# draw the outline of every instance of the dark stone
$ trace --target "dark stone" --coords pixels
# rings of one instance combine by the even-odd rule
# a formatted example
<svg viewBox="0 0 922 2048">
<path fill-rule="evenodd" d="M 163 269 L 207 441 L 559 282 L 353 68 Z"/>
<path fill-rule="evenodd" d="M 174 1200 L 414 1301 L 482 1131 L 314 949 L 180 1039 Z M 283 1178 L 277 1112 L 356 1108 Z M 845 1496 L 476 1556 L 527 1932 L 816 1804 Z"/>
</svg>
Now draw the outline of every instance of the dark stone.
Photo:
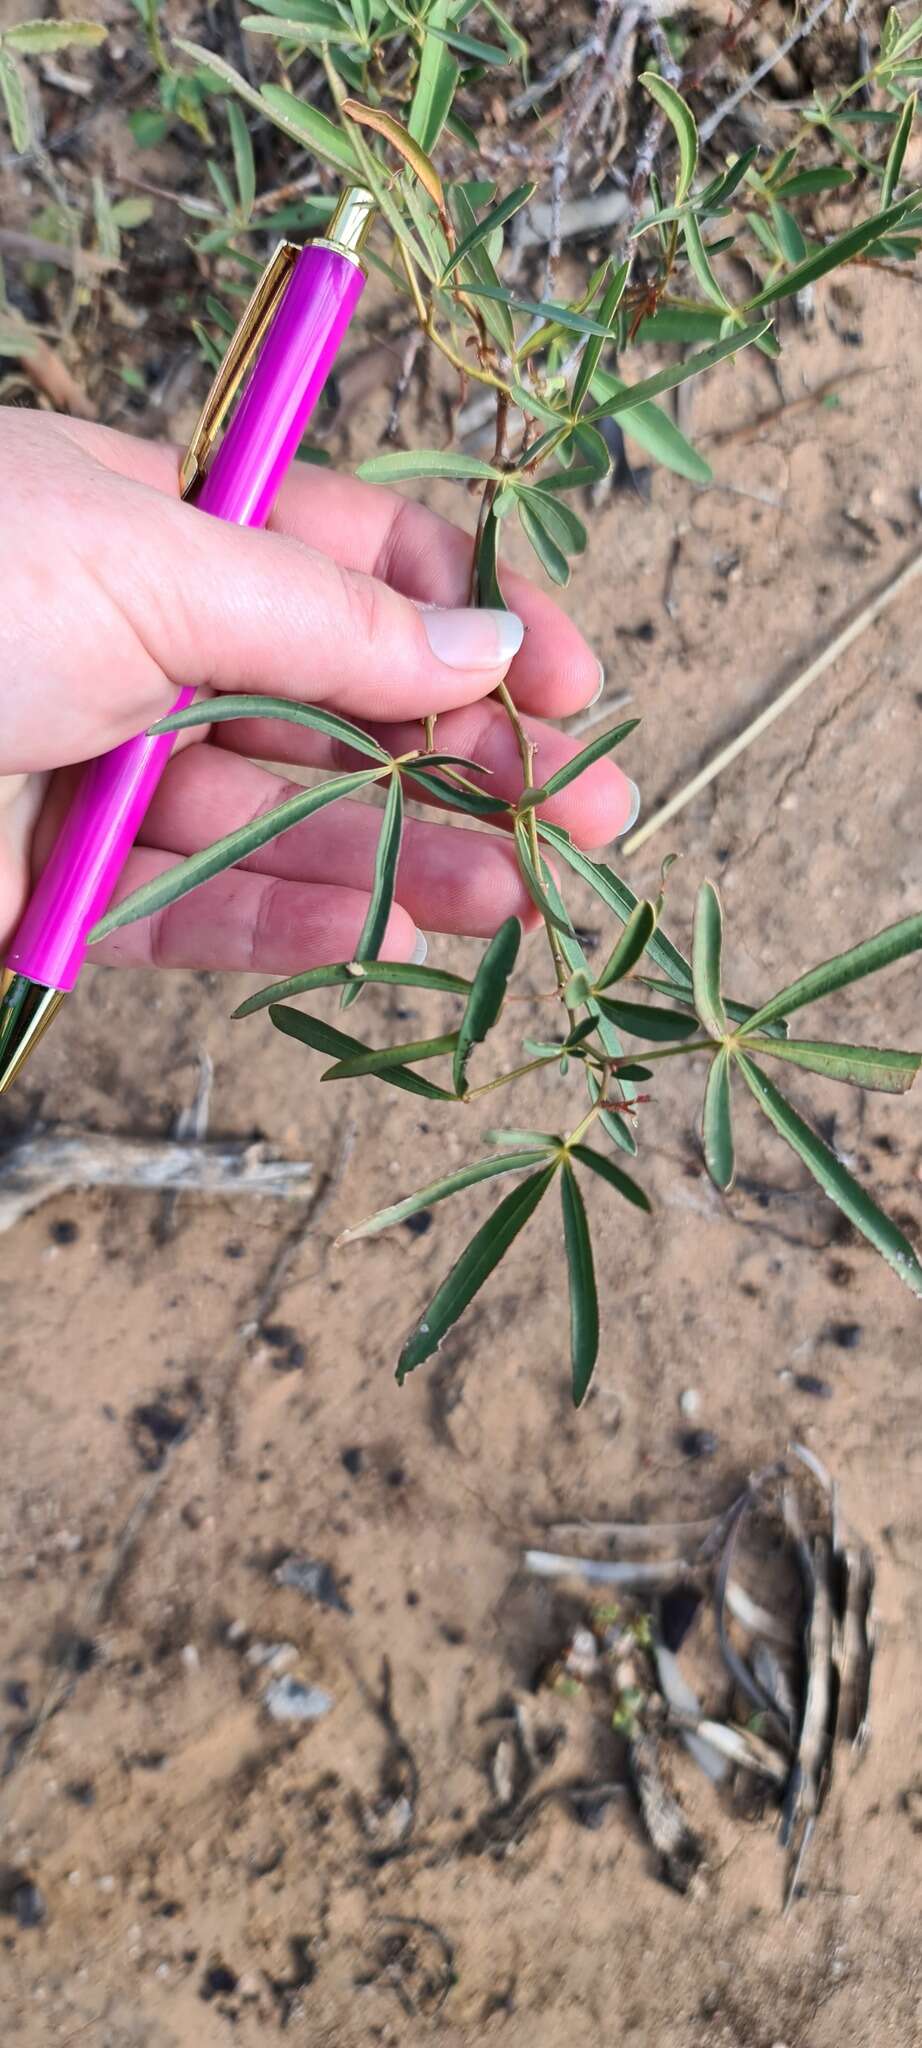
<svg viewBox="0 0 922 2048">
<path fill-rule="evenodd" d="M 28 1687 L 25 1682 L 20 1680 L 11 1680 L 4 1686 L 4 1697 L 7 1703 L 18 1711 L 24 1712 L 28 1711 L 29 1701 Z"/>
<path fill-rule="evenodd" d="M 245 1255 L 245 1246 L 238 1240 L 231 1240 L 226 1243 L 224 1247 L 224 1256 L 230 1260 L 241 1260 Z"/>
<path fill-rule="evenodd" d="M 701 1594 L 691 1586 L 680 1584 L 666 1591 L 660 1603 L 659 1626 L 663 1645 L 673 1653 L 677 1653 L 688 1635 L 701 1605 Z"/>
<path fill-rule="evenodd" d="M 212 1965 L 205 1971 L 200 1988 L 200 1996 L 205 2002 L 209 2002 L 216 1997 L 231 1993 L 236 1989 L 238 1978 L 235 1972 L 222 1963 Z"/>
<path fill-rule="evenodd" d="M 390 1469 L 385 1475 L 386 1483 L 389 1487 L 397 1489 L 403 1486 L 406 1481 L 406 1474 L 404 1468 L 399 1465 Z"/>
<path fill-rule="evenodd" d="M 861 1342 L 863 1334 L 863 1326 L 857 1323 L 838 1323 L 830 1326 L 827 1333 L 830 1341 L 842 1349 L 851 1350 L 857 1348 Z"/>
<path fill-rule="evenodd" d="M 714 1432 L 700 1428 L 680 1432 L 679 1437 L 679 1447 L 683 1455 L 691 1459 L 703 1459 L 712 1457 L 718 1449 L 718 1437 Z"/>
<path fill-rule="evenodd" d="M 404 1226 L 412 1235 L 419 1236 L 426 1235 L 432 1225 L 432 1214 L 430 1210 L 424 1209 L 403 1220 Z"/>
<path fill-rule="evenodd" d="M 66 1788 L 67 1796 L 80 1806 L 89 1807 L 95 1804 L 96 1796 L 95 1786 L 91 1780 L 80 1780 L 69 1783 Z"/>
<path fill-rule="evenodd" d="M 448 1623 L 441 1623 L 440 1628 L 440 1633 L 444 1641 L 451 1646 L 459 1646 L 466 1642 L 466 1633 L 462 1627 Z"/>
<path fill-rule="evenodd" d="M 47 1906 L 40 1888 L 23 1868 L 0 1868 L 0 1910 L 14 1918 L 22 1930 L 39 1926 L 47 1916 Z"/>
<path fill-rule="evenodd" d="M 816 1375 L 808 1373 L 799 1373 L 794 1376 L 794 1384 L 799 1392 L 822 1399 L 828 1399 L 832 1397 L 834 1391 L 832 1385 L 824 1379 Z"/>
<path fill-rule="evenodd" d="M 405 1593 L 405 1605 L 412 1608 L 418 1606 L 420 1597 L 417 1591 L 410 1589 Z"/>
<path fill-rule="evenodd" d="M 51 1225 L 49 1234 L 53 1243 L 62 1246 L 66 1246 L 75 1242 L 79 1235 L 79 1228 L 76 1222 L 70 1219 L 60 1219 Z"/>
<path fill-rule="evenodd" d="M 306 1361 L 306 1353 L 304 1345 L 300 1342 L 294 1329 L 286 1324 L 270 1324 L 262 1328 L 261 1334 L 268 1347 L 280 1355 L 272 1361 L 275 1369 L 282 1372 L 302 1369 Z"/>
<path fill-rule="evenodd" d="M 142 1465 L 149 1470 L 156 1470 L 161 1466 L 167 1451 L 185 1432 L 189 1418 L 187 1406 L 170 1396 L 164 1396 L 137 1405 L 132 1411 L 130 1419 L 131 1434 Z"/>
<path fill-rule="evenodd" d="M 350 1476 L 357 1476 L 362 1470 L 364 1461 L 362 1448 L 356 1446 L 345 1448 L 341 1453 L 341 1463 Z"/>
</svg>

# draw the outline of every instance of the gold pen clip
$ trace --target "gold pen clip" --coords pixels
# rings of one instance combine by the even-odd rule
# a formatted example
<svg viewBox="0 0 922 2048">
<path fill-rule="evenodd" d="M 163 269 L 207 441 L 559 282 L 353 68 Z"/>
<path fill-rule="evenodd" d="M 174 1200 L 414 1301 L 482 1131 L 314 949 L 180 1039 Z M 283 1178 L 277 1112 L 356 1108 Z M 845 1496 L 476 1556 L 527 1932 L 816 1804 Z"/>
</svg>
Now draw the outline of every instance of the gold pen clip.
<svg viewBox="0 0 922 2048">
<path fill-rule="evenodd" d="M 185 500 L 202 481 L 208 460 L 228 412 L 253 362 L 283 295 L 300 252 L 298 245 L 283 241 L 277 247 L 258 281 L 235 330 L 202 409 L 180 471 L 181 495 Z"/>
</svg>

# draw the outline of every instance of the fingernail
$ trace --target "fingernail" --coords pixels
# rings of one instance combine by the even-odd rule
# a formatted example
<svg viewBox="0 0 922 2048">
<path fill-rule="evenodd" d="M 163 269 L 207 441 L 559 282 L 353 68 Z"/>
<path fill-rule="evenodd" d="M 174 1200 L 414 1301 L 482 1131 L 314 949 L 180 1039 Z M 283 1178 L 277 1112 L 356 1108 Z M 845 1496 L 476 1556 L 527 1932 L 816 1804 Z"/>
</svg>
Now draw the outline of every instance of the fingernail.
<svg viewBox="0 0 922 2048">
<path fill-rule="evenodd" d="M 449 666 L 460 669 L 505 669 L 521 646 L 524 635 L 523 622 L 513 613 L 498 609 L 449 609 L 427 608 L 422 610 L 422 621 L 431 649 L 438 659 Z"/>
<path fill-rule="evenodd" d="M 631 779 L 626 778 L 628 788 L 631 794 L 631 804 L 628 816 L 616 836 L 620 838 L 629 832 L 637 822 L 641 805 L 641 800 L 639 788 Z"/>
<path fill-rule="evenodd" d="M 596 704 L 601 698 L 605 687 L 606 675 L 604 666 L 600 660 L 598 663 L 598 681 L 597 686 L 590 699 L 586 708 L 590 708 Z"/>
<path fill-rule="evenodd" d="M 410 964 L 418 966 L 425 964 L 428 954 L 428 942 L 424 933 L 420 931 L 417 935 L 412 955 L 410 960 Z"/>
</svg>

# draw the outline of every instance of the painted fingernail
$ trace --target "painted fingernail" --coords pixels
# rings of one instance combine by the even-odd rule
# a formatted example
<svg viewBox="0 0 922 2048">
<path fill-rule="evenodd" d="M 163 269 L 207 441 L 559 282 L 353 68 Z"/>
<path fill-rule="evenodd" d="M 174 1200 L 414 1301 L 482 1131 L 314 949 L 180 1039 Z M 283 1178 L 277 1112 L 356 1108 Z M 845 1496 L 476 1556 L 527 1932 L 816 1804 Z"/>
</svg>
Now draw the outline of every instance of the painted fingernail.
<svg viewBox="0 0 922 2048">
<path fill-rule="evenodd" d="M 639 788 L 631 779 L 626 778 L 628 788 L 631 795 L 631 804 L 628 816 L 616 836 L 620 838 L 629 832 L 636 823 L 640 812 L 641 800 Z"/>
<path fill-rule="evenodd" d="M 521 646 L 524 635 L 524 624 L 515 614 L 499 609 L 450 609 L 426 608 L 422 611 L 422 622 L 432 651 L 441 662 L 458 669 L 505 669 Z"/>
<path fill-rule="evenodd" d="M 420 931 L 417 935 L 411 959 L 410 964 L 420 966 L 426 962 L 428 954 L 428 941 L 424 933 Z"/>
<path fill-rule="evenodd" d="M 594 706 L 601 698 L 605 687 L 606 675 L 604 666 L 600 660 L 598 663 L 598 682 L 595 690 L 589 700 L 587 708 Z"/>
</svg>

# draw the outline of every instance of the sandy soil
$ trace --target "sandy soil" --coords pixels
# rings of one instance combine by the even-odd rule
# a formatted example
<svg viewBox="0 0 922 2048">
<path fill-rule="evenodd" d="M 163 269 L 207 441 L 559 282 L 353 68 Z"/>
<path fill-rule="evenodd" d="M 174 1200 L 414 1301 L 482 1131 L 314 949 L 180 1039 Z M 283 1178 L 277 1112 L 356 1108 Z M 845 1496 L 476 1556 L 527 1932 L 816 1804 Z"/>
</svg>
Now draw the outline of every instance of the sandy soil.
<svg viewBox="0 0 922 2048">
<path fill-rule="evenodd" d="M 605 1343 L 594 1392 L 578 1418 L 570 1410 L 558 1217 L 544 1215 L 442 1353 L 399 1393 L 391 1376 L 397 1341 L 486 1199 L 366 1248 L 331 1249 L 344 1223 L 475 1148 L 475 1135 L 401 1097 L 316 1089 L 316 1065 L 261 1024 L 226 1021 L 245 987 L 206 976 L 117 979 L 93 971 L 5 1113 L 8 1133 L 39 1115 L 113 1131 L 166 1132 L 191 1093 L 199 1046 L 216 1062 L 212 1131 L 263 1135 L 316 1166 L 313 1200 L 299 1211 L 183 1198 L 169 1218 L 156 1196 L 59 1198 L 0 1242 L 4 1472 L 0 1729 L 14 1767 L 1 1791 L 0 1863 L 39 1885 L 47 1914 L 34 1928 L 0 1913 L 3 2040 L 116 2048 L 244 2048 L 284 2031 L 317 2045 L 504 2042 L 510 2048 L 780 2048 L 909 2048 L 922 2034 L 915 1886 L 921 1840 L 918 1323 L 908 1297 L 740 1105 L 741 1186 L 722 1202 L 702 1176 L 695 1091 L 664 1080 L 645 1126 L 642 1173 L 657 1203 L 653 1222 L 598 1202 Z M 520 1572 L 521 1550 L 553 1516 L 699 1517 L 726 1504 L 744 1474 L 797 1434 L 826 1458 L 878 1560 L 882 1633 L 870 1749 L 860 1769 L 839 1768 L 803 1896 L 781 1919 L 782 1860 L 769 1818 L 747 1819 L 686 1769 L 682 1785 L 709 1848 L 706 1881 L 685 1899 L 662 1887 L 626 1796 L 591 1830 L 551 1801 L 501 1850 L 479 1852 L 469 1833 L 492 1802 L 485 1766 L 500 1703 L 526 1691 L 562 1638 L 564 1604 Z M 838 405 L 809 408 L 713 451 L 718 487 L 703 494 L 657 471 L 650 504 L 621 493 L 598 516 L 590 559 L 567 599 L 645 721 L 630 754 L 649 811 L 920 544 L 917 291 L 911 280 L 855 275 L 822 294 L 813 328 L 792 332 L 779 372 L 787 399 L 841 375 Z M 919 602 L 908 596 L 678 823 L 630 864 L 634 886 L 652 887 L 667 849 L 685 854 L 670 883 L 670 927 L 681 937 L 701 872 L 721 879 L 736 992 L 745 996 L 919 905 Z M 919 1109 L 817 1087 L 791 1091 L 835 1120 L 835 1140 L 916 1232 L 922 1221 Z M 249 1639 L 295 1645 L 294 1672 L 331 1693 L 334 1710 L 298 1737 L 266 1719 Z M 753 354 L 695 398 L 691 430 L 701 442 L 778 402 L 771 369 Z M 859 1037 L 909 1044 L 919 1033 L 912 963 L 841 1004 Z M 276 1560 L 290 1550 L 329 1561 L 350 1612 L 324 1608 L 273 1581 Z M 624 1769 L 616 1739 L 571 1708 L 564 1717 L 575 1767 L 617 1780 Z M 415 1826 L 401 1856 L 377 1863 L 408 1762 L 419 1770 Z M 691 1387 L 718 1448 L 692 1463 L 678 1449 L 679 1393 Z M 526 1086 L 514 1120 L 547 1124 L 547 1106 Z M 391 1729 L 378 1693 L 383 1658 L 393 1674 Z M 798 1392 L 791 1371 L 821 1377 L 829 1398 Z M 370 995 L 368 1018 L 392 1027 L 396 1006 Z M 289 1262 L 277 1285 L 279 1245 L 293 1225 Z M 58 1708 L 24 1740 L 44 1700 Z"/>
</svg>

